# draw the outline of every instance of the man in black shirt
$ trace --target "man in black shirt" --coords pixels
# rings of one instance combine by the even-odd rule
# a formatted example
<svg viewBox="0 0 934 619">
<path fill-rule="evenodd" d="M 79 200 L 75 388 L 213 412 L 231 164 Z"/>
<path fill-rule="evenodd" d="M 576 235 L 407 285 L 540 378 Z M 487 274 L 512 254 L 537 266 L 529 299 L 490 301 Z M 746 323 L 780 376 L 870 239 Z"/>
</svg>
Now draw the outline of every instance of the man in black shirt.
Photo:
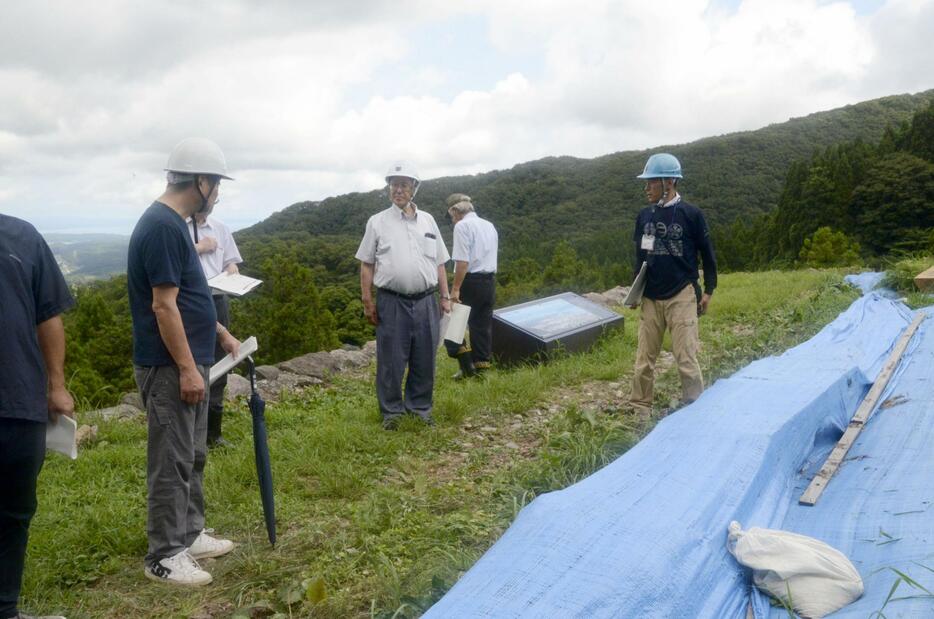
<svg viewBox="0 0 934 619">
<path fill-rule="evenodd" d="M 185 223 L 186 219 L 211 207 L 216 201 L 221 178 L 229 179 L 223 154 L 217 145 L 206 139 L 188 138 L 174 148 L 166 168 L 168 184 L 164 193 L 142 215 L 131 236 L 128 255 L 128 291 L 133 324 L 134 358 L 137 384 L 147 410 L 148 426 L 147 464 L 149 549 L 143 573 L 152 580 L 184 585 L 205 585 L 213 578 L 199 566 L 196 559 L 219 556 L 233 549 L 232 541 L 214 538 L 204 529 L 203 473 L 206 461 L 207 405 L 206 388 L 210 366 L 214 361 L 215 335 L 224 350 L 235 355 L 240 343 L 217 321 L 214 304 L 197 253 Z"/>
<path fill-rule="evenodd" d="M 654 395 L 654 369 L 666 328 L 671 333 L 673 354 L 681 377 L 683 403 L 690 403 L 699 397 L 704 388 L 701 370 L 697 357 L 699 346 L 698 317 L 706 312 L 717 281 L 716 261 L 712 241 L 702 212 L 696 207 L 683 201 L 677 190 L 677 183 L 682 177 L 680 162 L 670 154 L 660 153 L 651 156 L 639 178 L 645 180 L 645 193 L 650 206 L 642 209 L 637 218 L 633 237 L 636 251 L 635 272 L 639 272 L 643 263 L 647 263 L 645 288 L 643 294 L 638 344 L 630 402 L 640 412 L 650 414 Z M 699 283 L 698 252 L 701 257 L 704 269 L 704 288 L 702 293 Z"/>
<path fill-rule="evenodd" d="M 0 494 L 0 619 L 27 617 L 18 613 L 17 606 L 22 580 L 29 525 L 37 506 L 36 485 L 45 455 L 47 421 L 55 421 L 59 414 L 74 417 L 74 403 L 65 386 L 64 371 L 65 337 L 61 314 L 75 304 L 49 247 L 35 229 L 25 221 L 0 214 L 0 359 L 0 479 L 4 480 Z"/>
</svg>

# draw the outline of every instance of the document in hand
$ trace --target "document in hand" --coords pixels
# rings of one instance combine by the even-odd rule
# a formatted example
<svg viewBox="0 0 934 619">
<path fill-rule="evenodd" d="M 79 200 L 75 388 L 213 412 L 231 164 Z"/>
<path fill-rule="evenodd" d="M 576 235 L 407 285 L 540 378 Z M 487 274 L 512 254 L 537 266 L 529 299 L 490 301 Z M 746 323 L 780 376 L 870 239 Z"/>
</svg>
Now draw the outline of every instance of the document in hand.
<svg viewBox="0 0 934 619">
<path fill-rule="evenodd" d="M 229 354 L 212 366 L 210 370 L 209 381 L 211 385 L 222 376 L 226 374 L 247 357 L 255 352 L 258 348 L 258 344 L 255 336 L 251 336 L 241 343 L 237 356 L 233 357 Z"/>
<path fill-rule="evenodd" d="M 249 292 L 261 284 L 262 280 L 248 277 L 241 274 L 232 274 L 223 272 L 207 281 L 209 286 L 216 292 L 224 293 L 236 297 L 242 296 Z"/>
<path fill-rule="evenodd" d="M 449 321 L 446 328 L 443 333 L 443 339 L 460 344 L 464 341 L 467 324 L 470 312 L 470 306 L 458 303 L 453 303 Z"/>
<path fill-rule="evenodd" d="M 74 419 L 65 415 L 61 414 L 54 423 L 51 422 L 47 424 L 46 440 L 46 446 L 47 450 L 56 451 L 65 455 L 73 460 L 77 458 L 76 433 L 77 424 Z"/>
<path fill-rule="evenodd" d="M 636 277 L 626 297 L 623 302 L 623 306 L 632 307 L 638 306 L 641 302 L 647 275 L 647 262 L 643 262 L 639 272 Z"/>
</svg>

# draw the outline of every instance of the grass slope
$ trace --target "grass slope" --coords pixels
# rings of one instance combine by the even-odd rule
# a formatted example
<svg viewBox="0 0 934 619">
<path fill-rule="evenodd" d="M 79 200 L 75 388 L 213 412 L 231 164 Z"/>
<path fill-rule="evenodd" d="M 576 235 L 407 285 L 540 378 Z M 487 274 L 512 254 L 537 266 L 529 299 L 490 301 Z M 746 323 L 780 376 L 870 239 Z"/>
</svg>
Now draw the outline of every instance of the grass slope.
<svg viewBox="0 0 934 619">
<path fill-rule="evenodd" d="M 480 382 L 456 383 L 448 377 L 457 369 L 447 358 L 440 363 L 436 385 L 436 426 L 430 429 L 411 422 L 392 434 L 380 430 L 371 375 L 344 378 L 268 406 L 267 414 L 276 485 L 280 541 L 274 550 L 265 540 L 255 480 L 248 413 L 242 404 L 230 411 L 225 432 L 236 446 L 210 455 L 206 473 L 208 524 L 240 544 L 230 556 L 203 562 L 216 581 L 205 589 L 181 590 L 153 583 L 142 576 L 142 558 L 145 553 L 145 425 L 141 422 L 100 422 L 99 436 L 74 463 L 51 455 L 40 478 L 40 509 L 33 523 L 23 605 L 33 611 L 64 612 L 70 617 L 331 617 L 417 617 L 499 537 L 520 509 L 536 495 L 570 485 L 617 457 L 649 430 L 652 423 L 636 420 L 623 409 L 635 346 L 636 313 L 626 310 L 626 329 L 602 341 L 591 353 L 556 359 L 547 365 L 492 372 Z M 723 275 L 709 315 L 701 319 L 702 362 L 708 381 L 730 374 L 750 361 L 806 340 L 858 296 L 835 270 Z M 656 403 L 661 409 L 680 392 L 676 370 L 663 360 Z"/>
</svg>

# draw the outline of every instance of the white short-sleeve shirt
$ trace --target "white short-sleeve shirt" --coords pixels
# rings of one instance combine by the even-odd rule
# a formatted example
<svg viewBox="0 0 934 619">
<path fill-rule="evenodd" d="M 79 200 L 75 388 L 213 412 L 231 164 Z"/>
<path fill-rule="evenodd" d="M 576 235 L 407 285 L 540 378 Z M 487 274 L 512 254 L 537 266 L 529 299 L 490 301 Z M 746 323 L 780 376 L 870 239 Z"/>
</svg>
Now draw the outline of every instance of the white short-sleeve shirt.
<svg viewBox="0 0 934 619">
<path fill-rule="evenodd" d="M 377 288 L 384 288 L 403 294 L 418 294 L 438 285 L 438 267 L 448 261 L 450 257 L 434 218 L 428 213 L 417 208 L 412 216 L 406 216 L 403 210 L 394 205 L 370 217 L 367 223 L 364 235 L 355 257 L 362 262 L 375 265 L 374 282 Z"/>
<path fill-rule="evenodd" d="M 453 260 L 468 262 L 468 273 L 495 273 L 497 269 L 498 235 L 496 230 L 492 223 L 479 217 L 473 212 L 468 212 L 454 227 Z"/>
<path fill-rule="evenodd" d="M 217 247 L 211 252 L 199 254 L 199 259 L 207 279 L 211 279 L 222 272 L 229 264 L 239 264 L 243 261 L 230 230 L 227 225 L 212 216 L 208 216 L 203 224 L 198 225 L 198 240 L 208 236 L 217 240 Z M 187 223 L 189 234 L 194 242 L 193 218 L 188 218 Z"/>
</svg>

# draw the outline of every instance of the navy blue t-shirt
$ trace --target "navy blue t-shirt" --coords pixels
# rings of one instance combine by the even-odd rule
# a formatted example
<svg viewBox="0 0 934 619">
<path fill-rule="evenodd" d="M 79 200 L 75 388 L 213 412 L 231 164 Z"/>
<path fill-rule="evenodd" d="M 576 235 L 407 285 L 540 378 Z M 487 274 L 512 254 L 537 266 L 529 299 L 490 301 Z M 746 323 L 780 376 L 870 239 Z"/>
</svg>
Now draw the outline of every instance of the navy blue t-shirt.
<svg viewBox="0 0 934 619">
<path fill-rule="evenodd" d="M 128 294 L 133 323 L 134 363 L 140 366 L 175 365 L 174 360 L 163 342 L 152 307 L 153 297 L 152 288 L 162 285 L 169 285 L 179 288 L 176 303 L 180 312 L 189 347 L 196 364 L 211 365 L 214 361 L 216 326 L 216 313 L 211 294 L 195 248 L 182 217 L 164 203 L 154 202 L 142 215 L 131 236 L 128 253 Z"/>
<path fill-rule="evenodd" d="M 32 225 L 19 219 L 0 214 L 0 417 L 43 422 L 48 421 L 47 375 L 37 336 L 37 325 L 58 315 L 74 305 L 74 301 L 53 255 L 47 244 Z"/>
<path fill-rule="evenodd" d="M 655 300 L 664 300 L 674 296 L 690 283 L 695 283 L 699 280 L 698 263 L 698 252 L 702 259 L 704 271 L 704 292 L 712 294 L 717 285 L 717 270 L 715 254 L 706 221 L 700 208 L 680 200 L 676 204 L 667 207 L 649 206 L 642 209 L 637 217 L 633 238 L 636 250 L 635 273 L 640 270 L 642 262 L 647 261 L 648 266 L 644 297 Z M 653 249 L 644 251 L 640 246 L 644 234 L 653 238 Z"/>
</svg>

